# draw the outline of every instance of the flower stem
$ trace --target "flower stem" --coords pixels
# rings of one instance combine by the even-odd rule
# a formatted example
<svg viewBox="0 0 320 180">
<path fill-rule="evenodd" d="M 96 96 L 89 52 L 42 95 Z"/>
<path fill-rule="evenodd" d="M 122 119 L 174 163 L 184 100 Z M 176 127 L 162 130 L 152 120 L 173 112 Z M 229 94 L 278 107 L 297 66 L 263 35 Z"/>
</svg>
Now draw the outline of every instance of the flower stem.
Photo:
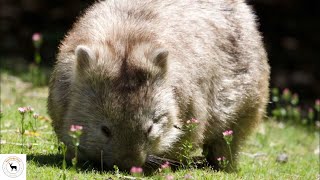
<svg viewBox="0 0 320 180">
<path fill-rule="evenodd" d="M 1 153 L 1 149 L 2 145 L 1 147 L 2 143 L 1 140 L 2 142 L 2 133 L 1 135 L 2 129 L 1 130 L 2 126 L 2 117 L 3 115 L 1 109 L 0 111 L 0 155 Z"/>
<path fill-rule="evenodd" d="M 20 131 L 21 135 L 21 141 L 22 139 L 21 147 L 22 149 L 21 148 L 21 153 L 23 153 L 25 139 L 24 138 L 25 129 L 24 128 L 24 121 L 25 115 L 23 114 L 21 118 L 21 133 Z"/>
<path fill-rule="evenodd" d="M 230 157 L 231 168 L 234 169 L 234 165 L 232 153 L 230 143 L 227 143 L 229 151 Z"/>
<path fill-rule="evenodd" d="M 35 61 L 37 65 L 39 65 L 41 61 L 41 56 L 39 50 L 39 48 L 36 48 L 35 55 Z"/>
<path fill-rule="evenodd" d="M 66 166 L 67 168 L 66 157 L 67 147 L 63 142 L 59 142 L 59 144 L 61 148 L 63 157 L 62 166 L 62 179 L 64 180 L 68 179 L 66 177 Z"/>
<path fill-rule="evenodd" d="M 77 168 L 78 154 L 78 145 L 77 147 L 76 142 L 74 143 L 75 145 L 75 151 L 74 149 L 75 153 L 75 156 L 72 160 L 73 168 L 76 172 Z M 74 140 L 76 141 L 78 140 Z"/>
</svg>

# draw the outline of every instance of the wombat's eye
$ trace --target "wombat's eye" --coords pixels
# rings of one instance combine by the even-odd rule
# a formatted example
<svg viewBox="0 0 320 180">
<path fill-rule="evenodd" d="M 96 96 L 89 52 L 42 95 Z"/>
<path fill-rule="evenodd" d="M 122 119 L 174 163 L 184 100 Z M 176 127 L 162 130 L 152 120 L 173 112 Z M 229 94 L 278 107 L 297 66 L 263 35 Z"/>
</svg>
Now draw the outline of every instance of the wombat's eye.
<svg viewBox="0 0 320 180">
<path fill-rule="evenodd" d="M 147 132 L 148 136 L 152 130 L 153 126 L 152 124 L 148 129 Z"/>
<path fill-rule="evenodd" d="M 161 115 L 154 119 L 154 123 L 157 123 L 164 118 L 168 116 L 168 113 L 165 113 Z"/>
<path fill-rule="evenodd" d="M 105 126 L 102 126 L 101 129 L 105 136 L 107 137 L 111 137 L 111 132 L 109 128 Z"/>
</svg>

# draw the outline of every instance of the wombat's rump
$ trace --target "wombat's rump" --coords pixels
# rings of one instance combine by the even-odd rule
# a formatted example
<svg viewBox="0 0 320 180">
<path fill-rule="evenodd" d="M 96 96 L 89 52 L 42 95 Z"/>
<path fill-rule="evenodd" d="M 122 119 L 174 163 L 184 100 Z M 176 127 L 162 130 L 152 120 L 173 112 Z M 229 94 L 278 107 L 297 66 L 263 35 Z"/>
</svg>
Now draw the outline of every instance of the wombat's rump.
<svg viewBox="0 0 320 180">
<path fill-rule="evenodd" d="M 68 132 L 71 124 L 82 125 L 83 129 L 79 149 L 79 159 L 101 162 L 110 167 L 116 165 L 124 170 L 134 166 L 142 166 L 158 157 L 179 160 L 183 143 L 192 142 L 194 148 L 201 147 L 209 163 L 219 169 L 216 159 L 222 156 L 229 158 L 227 146 L 223 139 L 222 132 L 229 129 L 234 130 L 234 138 L 232 144 L 232 153 L 236 157 L 239 145 L 263 116 L 268 98 L 268 90 L 269 68 L 265 51 L 251 9 L 241 0 L 109 0 L 98 2 L 90 7 L 74 26 L 62 42 L 50 83 L 48 106 L 49 113 L 53 121 L 53 126 L 58 138 L 66 144 L 72 152 L 72 144 Z M 195 117 L 199 122 L 191 132 L 187 127 L 187 121 Z"/>
</svg>

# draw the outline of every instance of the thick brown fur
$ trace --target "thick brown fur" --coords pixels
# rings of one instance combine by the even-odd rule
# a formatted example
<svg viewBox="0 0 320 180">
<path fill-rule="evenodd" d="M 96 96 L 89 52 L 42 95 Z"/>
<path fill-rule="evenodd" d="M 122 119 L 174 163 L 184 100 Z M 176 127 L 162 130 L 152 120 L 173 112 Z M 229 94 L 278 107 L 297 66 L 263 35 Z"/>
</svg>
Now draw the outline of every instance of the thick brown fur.
<svg viewBox="0 0 320 180">
<path fill-rule="evenodd" d="M 61 44 L 50 83 L 48 105 L 48 110 L 53 122 L 54 129 L 60 139 L 72 150 L 72 144 L 68 133 L 71 123 L 84 126 L 79 149 L 81 159 L 102 162 L 111 167 L 115 164 L 124 169 L 134 166 L 143 166 L 148 160 L 148 154 L 171 159 L 178 159 L 182 144 L 187 141 L 192 142 L 195 147 L 203 147 L 210 164 L 219 169 L 216 158 L 222 156 L 230 158 L 222 135 L 223 131 L 231 129 L 235 132 L 232 146 L 233 156 L 236 157 L 240 145 L 263 117 L 268 99 L 269 65 L 260 34 L 257 30 L 255 17 L 250 8 L 241 0 L 109 0 L 94 3 L 74 25 Z M 196 118 L 200 122 L 191 133 L 184 129 L 187 119 Z"/>
</svg>

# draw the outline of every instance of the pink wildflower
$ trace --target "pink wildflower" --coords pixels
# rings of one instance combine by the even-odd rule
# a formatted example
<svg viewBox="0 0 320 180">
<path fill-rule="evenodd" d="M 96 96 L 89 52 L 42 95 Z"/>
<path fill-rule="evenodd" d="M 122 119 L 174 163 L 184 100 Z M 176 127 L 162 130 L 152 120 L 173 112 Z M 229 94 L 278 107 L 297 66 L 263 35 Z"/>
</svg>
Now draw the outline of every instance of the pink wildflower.
<svg viewBox="0 0 320 180">
<path fill-rule="evenodd" d="M 233 131 L 231 130 L 227 130 L 222 133 L 223 135 L 223 137 L 228 145 L 230 145 L 232 141 L 233 137 Z"/>
<path fill-rule="evenodd" d="M 186 174 L 184 177 L 184 179 L 193 179 L 193 178 L 190 174 Z"/>
<path fill-rule="evenodd" d="M 71 132 L 80 131 L 84 128 L 83 127 L 79 125 L 71 125 L 70 130 Z"/>
<path fill-rule="evenodd" d="M 290 93 L 290 90 L 287 88 L 286 87 L 283 91 L 283 95 L 284 94 L 286 95 Z"/>
<path fill-rule="evenodd" d="M 171 167 L 170 166 L 170 164 L 167 160 L 165 163 L 161 165 L 162 170 L 163 169 Z"/>
<path fill-rule="evenodd" d="M 196 124 L 200 122 L 196 119 L 194 118 L 193 118 L 192 117 L 191 122 Z"/>
<path fill-rule="evenodd" d="M 167 180 L 173 180 L 174 178 L 174 176 L 172 175 L 168 175 L 164 178 Z"/>
<path fill-rule="evenodd" d="M 223 132 L 223 136 L 230 136 L 234 133 L 233 132 L 232 130 L 228 130 Z"/>
<path fill-rule="evenodd" d="M 289 100 L 290 102 L 291 97 L 291 93 L 289 89 L 287 88 L 286 87 L 283 91 L 283 92 L 282 96 L 284 100 L 288 102 Z"/>
<path fill-rule="evenodd" d="M 190 119 L 192 120 L 187 120 L 187 122 L 185 123 L 190 124 L 196 124 L 200 122 L 196 119 L 194 118 Z"/>
<path fill-rule="evenodd" d="M 144 170 L 140 167 L 137 167 L 133 166 L 130 170 L 131 174 L 142 173 L 143 171 Z"/>
<path fill-rule="evenodd" d="M 42 35 L 39 33 L 34 33 L 32 37 L 33 43 L 35 48 L 38 49 L 39 49 L 42 43 Z"/>
<path fill-rule="evenodd" d="M 311 108 L 309 108 L 308 111 L 308 117 L 310 120 L 314 119 L 315 113 L 314 115 L 314 110 Z"/>
<path fill-rule="evenodd" d="M 33 116 L 33 118 L 38 119 L 39 115 L 38 113 L 34 113 Z"/>
<path fill-rule="evenodd" d="M 32 36 L 32 40 L 35 42 L 41 41 L 42 40 L 42 36 L 41 33 L 34 33 Z"/>
<path fill-rule="evenodd" d="M 29 112 L 33 112 L 34 110 L 35 109 L 29 106 L 24 108 L 27 110 L 25 111 Z"/>
<path fill-rule="evenodd" d="M 25 107 L 19 107 L 18 110 L 21 114 L 23 114 L 28 111 L 27 110 Z"/>
<path fill-rule="evenodd" d="M 220 161 L 225 161 L 226 159 L 223 155 L 222 157 L 218 157 L 217 159 L 220 163 Z"/>
<path fill-rule="evenodd" d="M 317 99 L 315 102 L 315 110 L 318 112 L 320 112 L 320 99 Z"/>
</svg>

